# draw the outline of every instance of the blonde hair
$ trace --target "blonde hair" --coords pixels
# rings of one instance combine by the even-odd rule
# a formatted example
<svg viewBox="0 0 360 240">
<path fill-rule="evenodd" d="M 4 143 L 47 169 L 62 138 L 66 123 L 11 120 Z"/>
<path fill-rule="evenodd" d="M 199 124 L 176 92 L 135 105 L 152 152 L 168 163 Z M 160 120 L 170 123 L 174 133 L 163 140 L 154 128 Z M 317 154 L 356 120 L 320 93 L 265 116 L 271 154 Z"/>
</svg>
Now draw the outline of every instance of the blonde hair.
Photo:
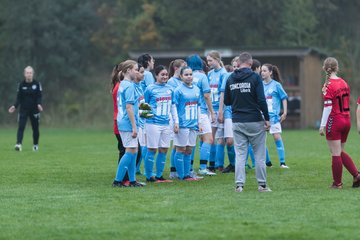
<svg viewBox="0 0 360 240">
<path fill-rule="evenodd" d="M 338 67 L 338 63 L 337 59 L 336 59 L 332 57 L 329 57 L 324 60 L 323 69 L 325 71 L 326 75 L 326 80 L 327 82 L 330 77 L 331 73 L 338 72 L 339 68 Z"/>
<path fill-rule="evenodd" d="M 29 66 L 28 66 L 24 68 L 24 72 L 27 70 L 31 70 L 34 74 L 34 70 L 33 67 Z"/>
<path fill-rule="evenodd" d="M 121 82 L 124 78 L 124 76 L 127 71 L 127 70 L 135 68 L 133 67 L 138 64 L 136 61 L 131 60 L 127 60 L 123 62 L 118 65 L 119 74 L 118 72 L 119 79 Z"/>
<path fill-rule="evenodd" d="M 224 65 L 221 59 L 221 56 L 219 52 L 214 50 L 212 51 L 211 51 L 206 55 L 209 56 L 215 60 L 219 63 L 221 67 L 224 67 Z"/>
</svg>

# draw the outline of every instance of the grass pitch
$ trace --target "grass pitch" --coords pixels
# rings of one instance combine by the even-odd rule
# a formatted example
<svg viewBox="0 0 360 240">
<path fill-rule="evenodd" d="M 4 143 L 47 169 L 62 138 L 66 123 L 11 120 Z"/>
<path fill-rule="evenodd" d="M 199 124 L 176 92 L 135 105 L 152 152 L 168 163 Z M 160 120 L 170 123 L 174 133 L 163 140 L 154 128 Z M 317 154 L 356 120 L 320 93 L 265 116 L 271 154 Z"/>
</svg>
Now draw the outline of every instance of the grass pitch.
<svg viewBox="0 0 360 240">
<path fill-rule="evenodd" d="M 199 182 L 179 182 L 159 184 L 150 184 L 143 188 L 116 189 L 111 187 L 117 165 L 116 139 L 110 130 L 76 129 L 41 129 L 40 152 L 31 152 L 31 129 L 26 130 L 22 153 L 13 151 L 16 129 L 0 129 L 0 218 L 0 239 L 355 239 L 359 234 L 360 189 L 351 189 L 352 177 L 344 170 L 343 178 L 344 190 L 332 190 L 328 188 L 332 181 L 331 174 L 331 159 L 324 139 L 318 135 L 316 130 L 293 131 L 285 130 L 283 136 L 289 169 L 279 169 L 275 145 L 270 135 L 268 138 L 268 145 L 274 167 L 268 170 L 268 182 L 273 192 L 269 193 L 258 193 L 254 170 L 248 170 L 246 187 L 243 193 L 234 193 L 234 174 L 220 174 L 215 177 L 209 177 Z M 347 151 L 360 168 L 359 135 L 353 130 L 348 139 Z M 145 181 L 144 177 L 139 177 L 139 181 Z M 168 176 L 168 166 L 164 175 Z"/>
</svg>

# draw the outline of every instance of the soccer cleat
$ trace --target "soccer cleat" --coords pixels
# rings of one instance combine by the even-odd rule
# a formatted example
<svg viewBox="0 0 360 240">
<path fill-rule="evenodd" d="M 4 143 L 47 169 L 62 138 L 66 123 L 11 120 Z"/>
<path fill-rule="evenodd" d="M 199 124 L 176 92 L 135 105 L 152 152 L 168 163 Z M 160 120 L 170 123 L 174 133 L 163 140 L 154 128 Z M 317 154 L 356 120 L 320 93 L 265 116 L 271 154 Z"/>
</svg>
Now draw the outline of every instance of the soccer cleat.
<svg viewBox="0 0 360 240">
<path fill-rule="evenodd" d="M 122 188 L 123 187 L 128 187 L 126 186 L 121 182 L 117 181 L 114 181 L 112 185 L 112 187 L 118 187 Z"/>
<path fill-rule="evenodd" d="M 342 189 L 343 188 L 343 184 L 342 183 L 338 184 L 334 183 L 330 186 L 330 188 L 335 189 Z"/>
<path fill-rule="evenodd" d="M 260 186 L 262 185 L 258 186 L 258 191 L 261 192 L 272 192 L 272 190 L 265 185 Z"/>
<path fill-rule="evenodd" d="M 289 167 L 284 163 L 283 162 L 280 166 L 280 168 L 287 169 L 289 169 Z"/>
<path fill-rule="evenodd" d="M 171 179 L 177 179 L 178 177 L 178 176 L 177 172 L 170 172 L 169 177 Z"/>
<path fill-rule="evenodd" d="M 183 180 L 188 181 L 198 181 L 201 179 L 193 178 L 190 176 L 185 176 Z"/>
<path fill-rule="evenodd" d="M 172 180 L 168 180 L 164 178 L 163 177 L 163 176 L 159 177 L 155 177 L 157 183 L 163 183 L 174 182 Z"/>
<path fill-rule="evenodd" d="M 242 192 L 243 191 L 243 187 L 241 186 L 236 186 L 235 191 L 236 192 Z"/>
<path fill-rule="evenodd" d="M 272 167 L 272 163 L 270 162 L 266 162 L 266 166 L 270 168 Z"/>
<path fill-rule="evenodd" d="M 201 175 L 210 176 L 216 176 L 216 173 L 212 172 L 207 169 L 203 169 L 203 170 L 200 169 L 198 173 Z"/>
<path fill-rule="evenodd" d="M 129 187 L 142 187 L 146 186 L 142 183 L 135 181 L 129 183 Z"/>
<path fill-rule="evenodd" d="M 198 176 L 195 171 L 191 171 L 190 173 L 190 177 L 196 179 L 200 180 L 204 178 L 205 177 Z"/>
<path fill-rule="evenodd" d="M 222 172 L 222 173 L 226 173 L 235 172 L 235 166 L 231 164 L 229 164 Z"/>
<path fill-rule="evenodd" d="M 359 188 L 360 186 L 360 173 L 358 173 L 356 177 L 353 178 L 353 183 L 352 187 L 355 188 Z"/>
<path fill-rule="evenodd" d="M 146 182 L 156 182 L 157 181 L 154 176 L 151 177 L 146 179 Z"/>
<path fill-rule="evenodd" d="M 15 150 L 20 152 L 21 150 L 22 152 L 22 145 L 20 144 L 16 144 L 15 146 Z"/>
<path fill-rule="evenodd" d="M 33 148 L 34 153 L 35 152 L 39 150 L 39 149 L 38 145 L 34 145 Z"/>
<path fill-rule="evenodd" d="M 216 170 L 222 172 L 223 172 L 224 168 L 222 167 L 217 167 Z"/>
</svg>

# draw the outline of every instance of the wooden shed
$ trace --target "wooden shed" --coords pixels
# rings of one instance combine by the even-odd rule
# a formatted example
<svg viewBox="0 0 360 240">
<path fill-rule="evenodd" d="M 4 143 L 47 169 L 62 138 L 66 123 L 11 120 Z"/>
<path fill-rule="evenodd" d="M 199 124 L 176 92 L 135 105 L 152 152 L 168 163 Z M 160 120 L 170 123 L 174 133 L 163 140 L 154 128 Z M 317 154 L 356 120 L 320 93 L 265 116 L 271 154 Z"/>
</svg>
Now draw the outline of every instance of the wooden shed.
<svg viewBox="0 0 360 240">
<path fill-rule="evenodd" d="M 228 48 L 224 49 L 218 48 L 210 49 L 182 50 L 150 50 L 146 51 L 154 57 L 156 61 L 156 65 L 160 64 L 167 65 L 173 60 L 179 58 L 185 59 L 188 55 L 197 54 L 204 58 L 209 50 L 218 50 L 222 55 L 224 64 L 230 64 L 232 58 L 239 55 L 240 52 L 249 52 L 254 58 L 259 60 L 262 64 L 266 63 L 270 63 L 279 67 L 284 82 L 283 86 L 289 97 L 288 118 L 283 124 L 283 128 L 291 128 L 295 129 L 302 128 L 313 128 L 318 124 L 322 113 L 322 98 L 321 89 L 323 81 L 322 76 L 322 62 L 325 57 L 325 55 L 311 48 L 290 48 L 268 49 L 244 49 Z M 145 51 L 138 51 L 129 52 L 130 58 L 135 59 Z"/>
</svg>

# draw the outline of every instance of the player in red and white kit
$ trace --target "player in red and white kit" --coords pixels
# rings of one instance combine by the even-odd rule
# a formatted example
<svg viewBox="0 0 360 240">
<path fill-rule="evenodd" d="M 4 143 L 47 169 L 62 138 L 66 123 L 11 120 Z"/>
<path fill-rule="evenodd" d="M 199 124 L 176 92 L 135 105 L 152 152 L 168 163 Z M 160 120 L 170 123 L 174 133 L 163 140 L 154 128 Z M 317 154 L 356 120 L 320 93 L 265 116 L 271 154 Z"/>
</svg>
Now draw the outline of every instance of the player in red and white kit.
<svg viewBox="0 0 360 240">
<path fill-rule="evenodd" d="M 326 72 L 327 79 L 322 90 L 324 97 L 324 106 L 321 123 L 319 131 L 320 135 L 326 135 L 327 142 L 332 155 L 332 165 L 333 183 L 330 187 L 337 189 L 342 189 L 342 166 L 343 164 L 353 177 L 353 187 L 355 188 L 360 187 L 360 175 L 353 161 L 349 155 L 343 151 L 351 125 L 349 104 L 350 102 L 350 89 L 348 85 L 344 80 L 337 76 L 338 68 L 338 63 L 336 59 L 331 57 L 324 60 L 323 70 Z"/>
</svg>

